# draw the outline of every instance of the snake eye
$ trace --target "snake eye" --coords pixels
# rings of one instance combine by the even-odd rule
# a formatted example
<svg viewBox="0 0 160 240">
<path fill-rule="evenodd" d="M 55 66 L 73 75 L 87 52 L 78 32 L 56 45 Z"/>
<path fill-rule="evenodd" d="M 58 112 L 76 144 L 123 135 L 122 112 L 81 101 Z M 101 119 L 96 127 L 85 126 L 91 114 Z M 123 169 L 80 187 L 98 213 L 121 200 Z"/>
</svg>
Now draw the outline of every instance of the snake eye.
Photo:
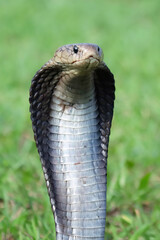
<svg viewBox="0 0 160 240">
<path fill-rule="evenodd" d="M 74 53 L 78 53 L 78 48 L 75 44 L 73 48 Z"/>
</svg>

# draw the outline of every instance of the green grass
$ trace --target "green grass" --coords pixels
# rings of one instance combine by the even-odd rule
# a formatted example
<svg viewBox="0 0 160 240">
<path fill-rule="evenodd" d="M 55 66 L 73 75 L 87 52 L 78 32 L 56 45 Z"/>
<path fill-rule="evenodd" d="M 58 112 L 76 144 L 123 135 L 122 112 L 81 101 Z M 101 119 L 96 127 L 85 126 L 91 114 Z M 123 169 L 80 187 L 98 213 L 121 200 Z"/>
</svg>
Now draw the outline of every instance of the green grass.
<svg viewBox="0 0 160 240">
<path fill-rule="evenodd" d="M 101 0 L 61 1 L 29 0 L 1 1 L 0 16 L 0 29 L 1 33 L 0 42 L 1 49 L 0 58 L 0 92 L 0 195 L 0 235 L 2 240 L 45 239 L 43 240 L 55 239 L 54 224 L 46 188 L 39 159 L 33 139 L 29 112 L 28 93 L 31 79 L 35 73 L 46 61 L 52 57 L 54 52 L 59 46 L 70 43 L 83 42 L 96 43 L 102 47 L 105 57 L 105 61 L 115 76 L 116 82 L 116 95 L 115 110 L 110 141 L 108 164 L 108 185 L 107 206 L 108 212 L 106 230 L 106 239 L 123 240 L 160 240 L 160 234 L 160 127 L 160 83 L 159 79 L 160 73 L 159 41 L 160 37 L 160 27 L 159 0 L 111 1 Z"/>
</svg>

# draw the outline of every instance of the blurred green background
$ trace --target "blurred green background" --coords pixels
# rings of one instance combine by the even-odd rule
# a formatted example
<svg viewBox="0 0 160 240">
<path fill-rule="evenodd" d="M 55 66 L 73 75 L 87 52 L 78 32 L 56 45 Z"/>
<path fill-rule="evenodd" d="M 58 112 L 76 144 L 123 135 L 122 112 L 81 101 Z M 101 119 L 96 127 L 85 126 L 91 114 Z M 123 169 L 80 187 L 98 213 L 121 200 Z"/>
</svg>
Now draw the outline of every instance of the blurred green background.
<svg viewBox="0 0 160 240">
<path fill-rule="evenodd" d="M 159 0 L 129 0 L 116 0 L 112 1 L 100 0 L 77 1 L 71 0 L 49 1 L 41 0 L 12 0 L 4 1 L 0 0 L 0 114 L 0 235 L 2 240 L 45 239 L 43 240 L 55 239 L 54 226 L 50 205 L 39 159 L 33 138 L 30 119 L 28 97 L 31 80 L 36 71 L 47 61 L 52 57 L 55 50 L 64 44 L 84 42 L 96 43 L 104 50 L 104 60 L 114 74 L 116 81 L 116 96 L 115 109 L 109 148 L 108 169 L 107 219 L 105 239 L 124 240 L 146 240 L 160 239 L 160 135 L 160 4 Z"/>
</svg>

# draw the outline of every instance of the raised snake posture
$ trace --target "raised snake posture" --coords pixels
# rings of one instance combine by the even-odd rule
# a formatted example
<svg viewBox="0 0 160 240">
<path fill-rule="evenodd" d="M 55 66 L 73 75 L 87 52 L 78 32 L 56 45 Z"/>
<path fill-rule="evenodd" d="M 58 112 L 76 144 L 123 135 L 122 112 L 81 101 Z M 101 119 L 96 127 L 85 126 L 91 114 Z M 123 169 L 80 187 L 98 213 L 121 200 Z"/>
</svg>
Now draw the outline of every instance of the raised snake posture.
<svg viewBox="0 0 160 240">
<path fill-rule="evenodd" d="M 55 221 L 56 231 L 56 240 L 103 240 L 105 233 L 106 205 L 107 160 L 109 137 L 114 105 L 115 92 L 114 79 L 113 75 L 103 61 L 103 53 L 100 47 L 96 45 L 83 43 L 63 46 L 56 51 L 54 57 L 49 60 L 35 75 L 32 80 L 30 91 L 30 108 L 32 124 L 36 143 L 40 157 L 47 186 Z"/>
</svg>

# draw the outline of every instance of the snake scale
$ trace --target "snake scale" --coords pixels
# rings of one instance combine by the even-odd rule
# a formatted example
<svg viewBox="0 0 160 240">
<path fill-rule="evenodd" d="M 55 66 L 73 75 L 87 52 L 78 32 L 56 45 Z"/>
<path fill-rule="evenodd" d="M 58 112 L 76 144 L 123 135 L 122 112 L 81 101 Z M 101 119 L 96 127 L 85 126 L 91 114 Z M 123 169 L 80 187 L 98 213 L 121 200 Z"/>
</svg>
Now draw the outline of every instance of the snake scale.
<svg viewBox="0 0 160 240">
<path fill-rule="evenodd" d="M 30 108 L 32 124 L 36 143 L 41 161 L 55 222 L 57 240 L 103 240 L 105 235 L 106 203 L 107 161 L 109 137 L 113 113 L 115 93 L 114 76 L 103 61 L 103 53 L 100 47 L 94 44 L 80 43 L 82 44 L 72 44 L 63 46 L 56 51 L 54 57 L 49 60 L 35 75 L 32 80 L 30 91 Z"/>
</svg>

